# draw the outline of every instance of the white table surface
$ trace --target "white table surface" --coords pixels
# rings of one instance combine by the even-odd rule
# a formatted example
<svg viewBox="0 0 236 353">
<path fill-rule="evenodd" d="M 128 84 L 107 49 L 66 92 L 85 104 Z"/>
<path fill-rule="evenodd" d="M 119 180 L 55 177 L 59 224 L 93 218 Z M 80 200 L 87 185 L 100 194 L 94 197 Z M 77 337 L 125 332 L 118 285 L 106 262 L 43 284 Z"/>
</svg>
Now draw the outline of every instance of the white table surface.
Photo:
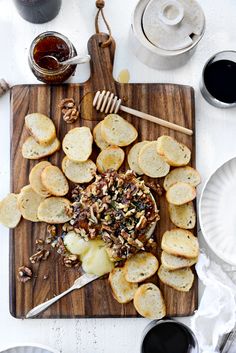
<svg viewBox="0 0 236 353">
<path fill-rule="evenodd" d="M 236 50 L 236 24 L 235 20 L 236 6 L 236 0 L 199 0 L 206 17 L 206 32 L 191 60 L 183 67 L 169 71 L 160 71 L 151 69 L 140 62 L 130 51 L 128 36 L 131 20 L 131 14 L 138 0 L 106 0 L 105 14 L 112 28 L 112 33 L 117 45 L 114 69 L 115 79 L 123 68 L 130 70 L 131 82 L 168 82 L 191 85 L 195 88 L 196 114 L 197 167 L 202 176 L 203 183 L 214 169 L 228 159 L 236 155 L 236 109 L 222 110 L 210 106 L 202 97 L 199 91 L 199 82 L 202 68 L 206 60 L 213 54 L 218 51 L 230 49 Z M 9 313 L 9 300 L 8 259 L 9 243 L 8 230 L 0 225 L 0 239 L 1 243 L 0 266 L 0 348 L 22 342 L 45 344 L 66 353 L 114 353 L 139 352 L 141 332 L 149 321 L 144 319 L 116 319 L 20 320 L 12 318 Z M 86 44 L 89 38 L 94 32 L 95 0 L 64 0 L 60 13 L 53 21 L 40 25 L 31 24 L 25 21 L 19 16 L 10 0 L 0 0 L 0 78 L 5 78 L 11 85 L 25 83 L 38 83 L 28 67 L 27 58 L 30 43 L 36 35 L 46 30 L 56 30 L 68 36 L 76 47 L 79 53 L 86 53 Z M 10 138 L 9 125 L 10 116 L 9 101 L 9 93 L 0 98 L 0 198 L 4 197 L 9 191 Z M 83 82 L 89 75 L 88 66 L 82 64 L 71 82 Z M 208 250 L 200 235 L 201 245 Z M 183 318 L 182 321 L 189 324 L 189 318 Z M 202 187 L 198 188 L 198 196 Z"/>
</svg>

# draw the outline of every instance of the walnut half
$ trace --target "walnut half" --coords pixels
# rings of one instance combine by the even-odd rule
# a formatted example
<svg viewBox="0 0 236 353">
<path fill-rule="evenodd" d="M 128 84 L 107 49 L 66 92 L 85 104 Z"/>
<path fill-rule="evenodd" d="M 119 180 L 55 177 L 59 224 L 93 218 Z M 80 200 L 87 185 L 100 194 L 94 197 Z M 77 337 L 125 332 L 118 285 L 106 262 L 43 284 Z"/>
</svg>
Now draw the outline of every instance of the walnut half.
<svg viewBox="0 0 236 353">
<path fill-rule="evenodd" d="M 73 123 L 77 120 L 79 116 L 79 112 L 78 108 L 75 103 L 73 98 L 65 98 L 60 102 L 59 107 L 60 108 L 63 115 L 63 118 L 66 123 Z"/>
<path fill-rule="evenodd" d="M 30 280 L 31 280 L 32 276 L 32 270 L 29 268 L 25 266 L 20 266 L 22 267 L 19 267 L 18 271 L 18 275 L 17 277 L 20 282 L 25 283 Z"/>
</svg>

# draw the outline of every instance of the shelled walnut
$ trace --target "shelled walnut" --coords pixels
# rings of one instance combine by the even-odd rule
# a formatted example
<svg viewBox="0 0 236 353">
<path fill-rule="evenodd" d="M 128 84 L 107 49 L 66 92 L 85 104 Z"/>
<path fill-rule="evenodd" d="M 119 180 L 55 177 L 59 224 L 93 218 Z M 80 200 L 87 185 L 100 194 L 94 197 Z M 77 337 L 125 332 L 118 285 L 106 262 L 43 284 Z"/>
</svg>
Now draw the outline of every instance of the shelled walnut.
<svg viewBox="0 0 236 353">
<path fill-rule="evenodd" d="M 20 266 L 22 267 L 19 267 L 18 271 L 18 275 L 17 277 L 20 282 L 25 283 L 30 280 L 31 280 L 32 276 L 32 270 L 29 268 L 25 266 Z"/>
<path fill-rule="evenodd" d="M 74 267 L 78 267 L 81 263 L 77 255 L 72 254 L 68 255 L 70 254 L 66 255 L 63 259 L 64 263 L 65 266 L 70 268 Z"/>
<path fill-rule="evenodd" d="M 59 107 L 61 110 L 63 117 L 64 121 L 67 123 L 73 123 L 77 120 L 79 116 L 79 112 L 78 108 L 75 103 L 73 98 L 65 98 L 60 102 Z"/>
<path fill-rule="evenodd" d="M 42 249 L 38 251 L 32 255 L 29 259 L 32 264 L 37 263 L 35 262 L 40 262 L 42 260 L 47 260 L 48 256 L 49 258 L 50 252 L 51 251 L 44 249 Z"/>
</svg>

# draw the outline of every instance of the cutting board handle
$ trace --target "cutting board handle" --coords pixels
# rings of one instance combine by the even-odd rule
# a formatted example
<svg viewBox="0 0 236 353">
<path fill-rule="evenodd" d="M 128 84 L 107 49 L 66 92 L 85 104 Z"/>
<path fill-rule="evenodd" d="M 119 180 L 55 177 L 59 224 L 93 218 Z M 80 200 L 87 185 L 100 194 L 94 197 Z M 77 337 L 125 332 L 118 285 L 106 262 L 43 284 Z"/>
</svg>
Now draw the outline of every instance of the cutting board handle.
<svg viewBox="0 0 236 353">
<path fill-rule="evenodd" d="M 88 51 L 91 57 L 90 66 L 91 64 L 91 73 L 90 80 L 93 84 L 93 88 L 96 90 L 104 90 L 102 89 L 110 90 L 114 90 L 113 67 L 114 58 L 115 50 L 115 42 L 113 38 L 110 45 L 102 48 L 101 44 L 107 40 L 109 36 L 104 33 L 99 33 L 93 35 L 88 42 Z"/>
</svg>

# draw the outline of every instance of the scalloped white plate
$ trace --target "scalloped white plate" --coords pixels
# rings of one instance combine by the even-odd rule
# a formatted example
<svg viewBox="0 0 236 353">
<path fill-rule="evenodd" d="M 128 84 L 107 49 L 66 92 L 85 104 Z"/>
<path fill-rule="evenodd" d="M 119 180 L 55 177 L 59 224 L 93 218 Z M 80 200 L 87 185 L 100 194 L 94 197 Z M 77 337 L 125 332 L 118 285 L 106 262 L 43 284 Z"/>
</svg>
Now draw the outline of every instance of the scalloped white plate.
<svg viewBox="0 0 236 353">
<path fill-rule="evenodd" d="M 201 229 L 204 237 L 209 246 L 215 253 L 219 257 L 229 264 L 236 266 L 236 157 L 234 157 L 218 168 L 208 179 L 204 187 L 200 198 L 199 209 L 199 217 Z"/>
<path fill-rule="evenodd" d="M 25 344 L 27 345 L 22 345 L 6 348 L 4 350 L 0 351 L 0 353 L 59 353 L 58 351 L 46 346 L 42 345 L 33 346 L 29 345 Z"/>
</svg>

